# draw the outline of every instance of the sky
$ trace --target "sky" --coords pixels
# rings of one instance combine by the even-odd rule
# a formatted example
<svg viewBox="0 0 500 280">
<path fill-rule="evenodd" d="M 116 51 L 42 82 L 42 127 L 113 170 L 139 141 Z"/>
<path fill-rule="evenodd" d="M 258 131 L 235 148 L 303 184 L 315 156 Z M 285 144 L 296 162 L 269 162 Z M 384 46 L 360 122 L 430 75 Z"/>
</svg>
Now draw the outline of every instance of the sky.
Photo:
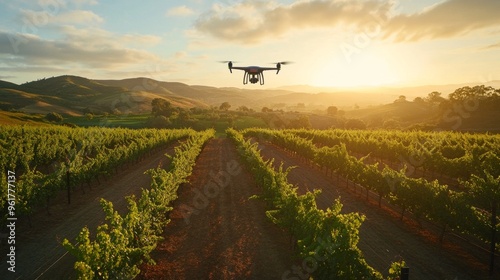
<svg viewBox="0 0 500 280">
<path fill-rule="evenodd" d="M 60 75 L 76 75 L 94 79 L 120 79 L 136 77 L 146 77 L 158 80 L 183 82 L 187 84 L 227 87 L 263 88 L 259 85 L 242 85 L 243 72 L 235 71 L 231 74 L 221 61 L 234 61 L 234 66 L 247 66 L 254 65 L 272 67 L 276 61 L 293 61 L 291 65 L 284 65 L 278 76 L 275 72 L 265 72 L 266 88 L 295 85 L 347 87 L 410 86 L 477 82 L 482 83 L 493 80 L 500 80 L 500 0 L 335 0 L 263 1 L 257 0 L 225 1 L 191 0 L 184 1 L 158 0 L 137 1 L 127 0 L 0 0 L 0 79 L 20 83 Z"/>
</svg>

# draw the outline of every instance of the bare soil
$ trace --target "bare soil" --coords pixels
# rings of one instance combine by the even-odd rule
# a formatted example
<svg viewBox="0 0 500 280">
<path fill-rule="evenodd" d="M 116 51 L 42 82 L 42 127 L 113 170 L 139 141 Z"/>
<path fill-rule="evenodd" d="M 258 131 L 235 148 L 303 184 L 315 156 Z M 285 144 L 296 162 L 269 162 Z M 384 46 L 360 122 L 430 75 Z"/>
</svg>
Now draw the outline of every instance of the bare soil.
<svg viewBox="0 0 500 280">
<path fill-rule="evenodd" d="M 152 255 L 157 265 L 142 265 L 138 279 L 281 279 L 300 262 L 290 244 L 289 235 L 270 222 L 265 213 L 267 209 L 264 201 L 248 198 L 261 192 L 250 173 L 239 158 L 234 145 L 227 138 L 212 139 L 200 154 L 189 182 L 179 187 L 179 195 L 169 216 L 171 220 L 165 227 L 163 238 Z M 391 262 L 404 259 L 410 268 L 410 279 L 487 279 L 487 267 L 483 259 L 474 257 L 445 239 L 444 244 L 439 244 L 434 233 L 421 228 L 409 219 L 399 221 L 399 214 L 384 203 L 381 209 L 374 202 L 366 202 L 363 194 L 355 194 L 346 187 L 346 181 L 332 178 L 298 158 L 269 143 L 259 143 L 264 158 L 275 158 L 276 167 L 283 162 L 284 166 L 298 166 L 289 173 L 289 181 L 297 185 L 300 193 L 315 189 L 323 189 L 317 200 L 318 206 L 324 209 L 332 204 L 336 198 L 341 197 L 344 212 L 359 212 L 367 217 L 360 229 L 360 247 L 370 265 L 386 275 Z M 143 172 L 162 164 L 168 164 L 165 153 L 173 153 L 173 147 L 155 152 L 137 164 L 131 164 L 123 168 L 99 185 L 95 184 L 83 194 L 78 188 L 74 191 L 71 204 L 67 205 L 65 193 L 61 193 L 52 203 L 50 216 L 42 209 L 32 217 L 32 228 L 24 218 L 18 221 L 16 248 L 16 273 L 8 274 L 4 255 L 0 265 L 0 279 L 75 279 L 73 267 L 74 259 L 61 245 L 63 238 L 75 239 L 82 227 L 88 226 L 92 233 L 104 220 L 104 215 L 98 201 L 102 197 L 113 202 L 116 209 L 122 213 L 126 210 L 125 196 L 140 193 L 140 189 L 150 185 L 150 177 Z"/>
<path fill-rule="evenodd" d="M 104 222 L 104 213 L 100 204 L 100 197 L 113 202 L 115 209 L 122 214 L 126 211 L 127 205 L 125 197 L 131 195 L 139 195 L 142 188 L 150 187 L 151 181 L 150 175 L 144 174 L 147 169 L 155 168 L 161 165 L 167 166 L 169 162 L 166 153 L 173 154 L 173 144 L 172 147 L 157 149 L 137 163 L 132 163 L 125 165 L 107 179 L 100 177 L 100 183 L 94 182 L 91 189 L 86 185 L 84 195 L 82 189 L 78 187 L 72 191 L 71 204 L 67 203 L 66 191 L 62 191 L 50 202 L 50 216 L 44 208 L 38 210 L 31 218 L 32 224 L 31 228 L 26 217 L 19 217 L 16 229 L 16 262 L 15 273 L 8 272 L 5 257 L 3 253 L 0 266 L 0 279 L 76 279 L 76 274 L 72 266 L 76 259 L 63 248 L 61 244 L 65 237 L 73 242 L 82 228 L 86 226 L 90 229 L 91 233 L 95 233 L 96 227 Z"/>
<path fill-rule="evenodd" d="M 197 161 L 196 166 L 189 183 L 179 188 L 179 196 L 170 215 L 171 221 L 166 227 L 163 235 L 164 241 L 159 244 L 152 256 L 156 261 L 157 265 L 142 265 L 140 279 L 281 279 L 285 272 L 291 269 L 295 262 L 287 234 L 274 225 L 265 215 L 266 208 L 264 202 L 258 199 L 249 199 L 252 195 L 259 194 L 261 189 L 257 187 L 252 176 L 243 165 L 233 144 L 227 139 L 220 138 L 211 140 L 204 149 Z M 190 206 L 192 215 L 186 213 Z"/>
<path fill-rule="evenodd" d="M 332 179 L 319 169 L 314 167 L 301 158 L 293 155 L 274 145 L 264 142 L 258 142 L 264 159 L 275 158 L 274 164 L 277 168 L 281 163 L 286 168 L 295 166 L 288 175 L 289 182 L 294 184 L 298 187 L 299 194 L 321 188 L 322 192 L 317 198 L 318 207 L 325 209 L 332 204 L 334 200 L 340 197 L 343 206 L 343 212 L 358 212 L 365 215 L 366 219 L 360 229 L 360 241 L 358 246 L 362 251 L 369 265 L 386 275 L 390 265 L 394 261 L 404 260 L 410 269 L 410 279 L 488 279 L 487 258 L 477 258 L 467 253 L 460 247 L 446 241 L 440 245 L 435 233 L 422 228 L 413 221 L 405 218 L 404 222 L 400 221 L 399 214 L 386 204 L 379 208 L 376 202 L 369 202 L 365 200 L 365 192 L 360 190 L 355 194 L 352 187 L 348 190 L 346 181 L 341 179 L 337 185 L 336 175 Z"/>
</svg>

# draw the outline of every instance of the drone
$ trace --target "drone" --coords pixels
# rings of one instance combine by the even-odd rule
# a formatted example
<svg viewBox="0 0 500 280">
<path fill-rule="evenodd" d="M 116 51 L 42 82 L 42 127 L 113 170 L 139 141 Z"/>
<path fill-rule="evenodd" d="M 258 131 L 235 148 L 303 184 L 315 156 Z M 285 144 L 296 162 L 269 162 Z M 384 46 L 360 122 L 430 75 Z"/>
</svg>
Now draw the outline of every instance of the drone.
<svg viewBox="0 0 500 280">
<path fill-rule="evenodd" d="M 223 63 L 227 63 L 229 69 L 232 74 L 232 69 L 240 70 L 244 71 L 243 79 L 243 83 L 245 86 L 249 82 L 253 84 L 260 82 L 260 86 L 264 84 L 264 77 L 263 72 L 269 70 L 277 70 L 276 74 L 278 74 L 279 73 L 281 69 L 281 65 L 286 65 L 292 63 L 285 61 L 276 63 L 276 67 L 263 67 L 257 66 L 237 67 L 233 67 L 233 62 L 231 61 L 220 61 Z"/>
</svg>

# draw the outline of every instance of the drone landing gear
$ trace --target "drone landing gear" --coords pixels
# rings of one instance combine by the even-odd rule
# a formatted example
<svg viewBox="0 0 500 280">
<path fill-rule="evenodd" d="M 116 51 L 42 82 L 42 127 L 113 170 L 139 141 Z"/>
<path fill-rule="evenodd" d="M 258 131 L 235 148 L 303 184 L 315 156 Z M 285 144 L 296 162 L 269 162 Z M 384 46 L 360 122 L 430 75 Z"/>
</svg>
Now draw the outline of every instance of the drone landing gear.
<svg viewBox="0 0 500 280">
<path fill-rule="evenodd" d="M 264 83 L 264 76 L 262 72 L 255 74 L 250 74 L 247 72 L 245 72 L 243 78 L 243 83 L 245 86 L 249 82 L 253 84 L 255 84 L 260 81 L 260 85 L 263 85 Z"/>
</svg>

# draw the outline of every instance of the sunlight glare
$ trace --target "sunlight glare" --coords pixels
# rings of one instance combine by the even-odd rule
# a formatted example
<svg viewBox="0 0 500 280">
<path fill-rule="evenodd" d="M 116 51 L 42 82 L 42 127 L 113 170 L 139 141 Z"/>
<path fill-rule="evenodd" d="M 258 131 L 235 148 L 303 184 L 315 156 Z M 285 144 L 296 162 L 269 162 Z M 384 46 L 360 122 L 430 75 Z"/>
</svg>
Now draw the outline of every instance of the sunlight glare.
<svg viewBox="0 0 500 280">
<path fill-rule="evenodd" d="M 363 53 L 348 63 L 344 58 L 331 60 L 322 67 L 317 76 L 313 78 L 312 83 L 317 86 L 338 87 L 358 87 L 391 85 L 399 81 L 398 76 L 391 67 L 390 63 L 383 57 L 373 54 Z"/>
</svg>

